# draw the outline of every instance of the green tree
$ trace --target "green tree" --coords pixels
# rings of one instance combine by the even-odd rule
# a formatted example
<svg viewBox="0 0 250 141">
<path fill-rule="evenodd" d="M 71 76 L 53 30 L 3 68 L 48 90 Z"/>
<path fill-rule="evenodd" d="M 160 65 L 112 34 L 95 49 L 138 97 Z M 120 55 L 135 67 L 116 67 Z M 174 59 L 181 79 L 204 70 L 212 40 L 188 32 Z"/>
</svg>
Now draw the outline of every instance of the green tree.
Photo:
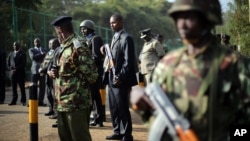
<svg viewBox="0 0 250 141">
<path fill-rule="evenodd" d="M 178 37 L 172 22 L 172 19 L 167 16 L 167 8 L 168 10 L 171 4 L 164 0 L 138 0 L 134 1 L 130 0 L 107 0 L 100 2 L 87 2 L 79 8 L 75 8 L 73 13 L 73 17 L 80 21 L 86 19 L 91 19 L 96 22 L 97 25 L 103 26 L 109 28 L 109 20 L 110 16 L 114 13 L 120 13 L 124 16 L 125 22 L 125 28 L 134 38 L 136 46 L 139 52 L 142 46 L 143 42 L 139 37 L 139 31 L 146 28 L 151 28 L 153 33 L 159 33 L 163 35 L 167 39 L 174 39 Z"/>
<path fill-rule="evenodd" d="M 7 54 L 11 49 L 12 51 L 12 44 L 14 41 L 14 36 L 13 27 L 16 26 L 17 22 L 13 22 L 13 14 L 17 14 L 15 11 L 17 7 L 20 8 L 31 9 L 36 10 L 37 8 L 41 3 L 41 1 L 39 0 L 2 0 L 0 3 L 0 14 L 1 12 L 0 21 L 0 26 L 1 28 L 0 37 L 2 45 L 1 48 L 5 50 L 6 50 Z M 25 25 L 25 22 L 18 27 L 17 31 L 20 32 L 20 29 L 22 29 L 22 25 Z"/>
<path fill-rule="evenodd" d="M 228 20 L 227 22 L 229 30 L 231 37 L 231 42 L 236 43 L 238 47 L 239 50 L 240 48 L 240 52 L 245 55 L 248 56 L 250 55 L 250 47 L 249 49 L 250 43 L 250 39 L 249 41 L 250 33 L 249 14 L 248 15 L 249 8 L 248 4 L 248 0 L 234 0 L 234 4 L 230 3 L 229 5 L 230 9 L 228 13 Z"/>
</svg>

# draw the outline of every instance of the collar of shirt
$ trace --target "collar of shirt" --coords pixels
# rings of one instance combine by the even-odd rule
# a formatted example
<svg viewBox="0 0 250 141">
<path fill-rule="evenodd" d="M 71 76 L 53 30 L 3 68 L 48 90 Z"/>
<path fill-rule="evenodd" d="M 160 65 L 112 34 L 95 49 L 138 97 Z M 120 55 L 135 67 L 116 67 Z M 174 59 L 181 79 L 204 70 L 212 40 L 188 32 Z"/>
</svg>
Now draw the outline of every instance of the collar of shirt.
<svg viewBox="0 0 250 141">
<path fill-rule="evenodd" d="M 73 33 L 73 34 L 68 37 L 66 38 L 68 39 L 63 40 L 61 43 L 61 47 L 63 48 L 68 46 L 68 44 L 69 46 L 71 42 L 72 44 L 71 40 L 77 35 Z"/>
<path fill-rule="evenodd" d="M 94 33 L 92 33 L 86 36 L 86 40 L 90 41 L 89 40 L 94 36 Z"/>
<path fill-rule="evenodd" d="M 145 41 L 145 44 L 147 44 L 151 43 L 154 39 L 152 37 L 149 41 Z"/>
<path fill-rule="evenodd" d="M 122 31 L 123 33 L 124 29 L 119 30 L 121 31 L 115 32 L 114 37 L 115 38 L 117 38 L 121 33 Z"/>
</svg>

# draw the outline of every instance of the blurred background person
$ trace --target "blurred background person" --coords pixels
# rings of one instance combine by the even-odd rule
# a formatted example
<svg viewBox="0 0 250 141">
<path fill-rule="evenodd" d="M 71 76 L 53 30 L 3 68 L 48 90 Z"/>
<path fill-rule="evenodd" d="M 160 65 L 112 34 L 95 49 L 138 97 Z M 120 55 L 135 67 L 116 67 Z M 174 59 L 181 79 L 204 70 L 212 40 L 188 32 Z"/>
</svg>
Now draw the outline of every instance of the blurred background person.
<svg viewBox="0 0 250 141">
<path fill-rule="evenodd" d="M 46 53 L 46 51 L 45 49 L 41 47 L 41 40 L 39 38 L 35 38 L 34 41 L 34 47 L 33 47 L 28 50 L 29 54 L 29 56 L 32 62 L 31 71 L 31 82 L 37 84 L 39 84 L 39 88 L 38 103 L 39 106 L 46 106 L 45 102 L 44 104 L 45 88 L 45 75 L 40 75 L 39 70 L 41 63 L 42 63 Z"/>
<path fill-rule="evenodd" d="M 10 72 L 10 74 L 12 89 L 13 96 L 11 101 L 12 102 L 8 104 L 11 106 L 12 105 L 16 105 L 16 104 L 18 97 L 17 89 L 17 85 L 18 83 L 21 93 L 21 103 L 24 107 L 26 105 L 26 101 L 25 82 L 25 69 L 27 60 L 25 52 L 21 50 L 20 44 L 18 42 L 14 42 L 13 45 L 13 49 L 14 51 L 9 53 L 7 60 L 7 65 Z"/>
<path fill-rule="evenodd" d="M 44 59 L 39 69 L 40 76 L 41 75 L 45 75 L 45 80 L 46 88 L 45 86 L 48 101 L 49 103 L 49 110 L 46 114 L 45 112 L 45 116 L 50 116 L 54 114 L 55 114 L 54 107 L 54 83 L 52 78 L 47 74 L 48 68 L 51 64 L 52 63 L 55 52 L 55 51 L 60 45 L 60 44 L 57 38 L 54 38 L 49 40 L 49 50 L 46 54 Z"/>
<path fill-rule="evenodd" d="M 155 34 L 155 39 L 157 39 L 161 44 L 166 54 L 168 51 L 168 49 L 165 43 L 164 42 L 164 36 L 161 34 Z"/>
<path fill-rule="evenodd" d="M 160 42 L 154 38 L 152 36 L 150 27 L 146 29 L 142 30 L 138 33 L 140 33 L 140 38 L 144 40 L 144 44 L 141 51 L 139 56 L 140 64 L 140 69 L 141 73 L 144 77 L 145 85 L 149 84 L 151 81 L 152 72 L 156 66 L 157 62 L 165 55 L 165 52 Z"/>
</svg>

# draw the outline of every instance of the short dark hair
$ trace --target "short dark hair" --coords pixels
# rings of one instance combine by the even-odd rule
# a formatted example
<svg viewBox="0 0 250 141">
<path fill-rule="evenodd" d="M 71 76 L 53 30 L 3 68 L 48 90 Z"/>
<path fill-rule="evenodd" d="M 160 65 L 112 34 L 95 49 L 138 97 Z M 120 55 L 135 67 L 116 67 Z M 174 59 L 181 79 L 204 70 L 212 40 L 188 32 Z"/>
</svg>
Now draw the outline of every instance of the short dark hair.
<svg viewBox="0 0 250 141">
<path fill-rule="evenodd" d="M 39 39 L 38 37 L 33 40 L 36 41 L 36 40 L 40 42 L 41 42 L 40 37 Z"/>
<path fill-rule="evenodd" d="M 114 17 L 117 21 L 123 22 L 123 16 L 121 14 L 117 13 L 114 14 L 110 17 Z"/>
<path fill-rule="evenodd" d="M 12 44 L 16 44 L 16 46 L 20 47 L 20 43 L 17 41 L 16 41 Z"/>
</svg>

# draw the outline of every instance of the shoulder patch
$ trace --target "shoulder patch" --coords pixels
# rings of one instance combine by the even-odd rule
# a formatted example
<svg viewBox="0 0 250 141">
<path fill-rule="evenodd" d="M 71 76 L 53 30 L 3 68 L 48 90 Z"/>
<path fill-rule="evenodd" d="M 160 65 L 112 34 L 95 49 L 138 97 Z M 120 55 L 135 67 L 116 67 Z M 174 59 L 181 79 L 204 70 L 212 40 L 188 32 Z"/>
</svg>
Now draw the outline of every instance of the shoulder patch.
<svg viewBox="0 0 250 141">
<path fill-rule="evenodd" d="M 76 48 L 78 48 L 82 46 L 82 45 L 78 39 L 75 39 L 73 40 L 74 48 L 78 49 Z"/>
</svg>

